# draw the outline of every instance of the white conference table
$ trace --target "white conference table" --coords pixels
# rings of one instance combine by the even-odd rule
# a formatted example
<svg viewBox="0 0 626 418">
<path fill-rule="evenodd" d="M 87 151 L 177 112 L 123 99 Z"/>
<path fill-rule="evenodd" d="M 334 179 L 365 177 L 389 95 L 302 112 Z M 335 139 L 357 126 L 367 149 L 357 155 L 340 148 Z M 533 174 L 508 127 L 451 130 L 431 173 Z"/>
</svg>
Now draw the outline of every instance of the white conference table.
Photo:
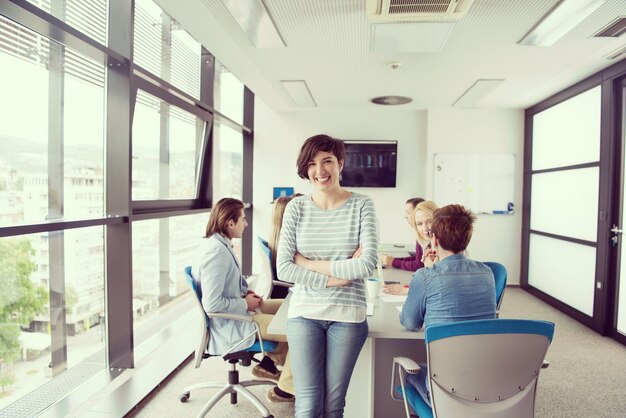
<svg viewBox="0 0 626 418">
<path fill-rule="evenodd" d="M 400 302 L 384 302 L 380 297 L 367 300 L 375 304 L 373 315 L 367 317 L 369 330 L 367 339 L 357 361 L 351 380 L 346 400 L 345 418 L 385 417 L 404 416 L 403 404 L 390 398 L 390 392 L 392 361 L 394 356 L 406 356 L 420 362 L 426 362 L 426 351 L 423 343 L 424 335 L 423 330 L 417 331 L 409 331 L 402 326 L 399 321 L 399 311 L 397 307 L 403 304 Z M 268 328 L 268 332 L 274 334 L 285 334 L 286 330 L 289 301 L 289 296 L 276 314 Z M 412 277 L 412 272 L 389 268 L 385 268 L 383 272 L 384 279 L 408 283 Z"/>
</svg>

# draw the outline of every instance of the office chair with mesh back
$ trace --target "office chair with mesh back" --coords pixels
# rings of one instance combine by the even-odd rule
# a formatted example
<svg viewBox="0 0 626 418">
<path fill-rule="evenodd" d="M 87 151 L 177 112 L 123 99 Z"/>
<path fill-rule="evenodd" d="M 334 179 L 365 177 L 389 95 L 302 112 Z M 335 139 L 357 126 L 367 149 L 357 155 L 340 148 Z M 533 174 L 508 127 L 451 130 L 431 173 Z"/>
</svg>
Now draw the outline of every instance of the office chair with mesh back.
<svg viewBox="0 0 626 418">
<path fill-rule="evenodd" d="M 441 418 L 453 417 L 484 418 L 533 417 L 539 372 L 541 368 L 547 367 L 543 362 L 554 333 L 554 323 L 542 321 L 511 319 L 493 319 L 445 323 L 428 326 L 425 331 L 425 339 L 427 350 L 429 396 L 431 407 L 426 403 L 413 385 L 405 383 L 406 374 L 418 374 L 420 366 L 411 359 L 404 357 L 394 357 L 391 387 L 391 395 L 395 400 L 404 400 L 406 416 L 411 417 L 409 407 L 422 418 L 435 416 Z M 400 385 L 395 380 L 399 375 Z"/>
<path fill-rule="evenodd" d="M 271 265 L 271 252 L 268 241 L 267 241 L 260 237 L 257 237 L 258 242 L 261 253 L 262 269 L 262 273 L 255 287 L 255 292 L 258 294 L 265 295 L 269 298 L 276 299 L 284 299 L 288 293 L 288 288 L 293 286 L 293 284 L 279 280 L 275 276 L 274 271 Z"/>
<path fill-rule="evenodd" d="M 197 418 L 204 417 L 215 404 L 224 396 L 230 393 L 230 404 L 237 404 L 237 394 L 241 394 L 246 398 L 261 412 L 263 417 L 273 417 L 263 403 L 253 394 L 246 387 L 258 385 L 273 385 L 277 383 L 270 381 L 239 381 L 238 363 L 244 366 L 249 366 L 252 361 L 259 362 L 253 355 L 262 354 L 265 361 L 265 353 L 276 349 L 278 343 L 271 341 L 264 341 L 261 336 L 256 322 L 257 341 L 251 346 L 237 351 L 233 351 L 237 346 L 232 347 L 227 353 L 221 355 L 223 359 L 231 364 L 227 381 L 208 381 L 185 387 L 179 398 L 182 403 L 189 402 L 192 390 L 204 388 L 223 388 L 209 400 L 198 414 Z M 187 281 L 193 292 L 195 304 L 203 318 L 201 336 L 195 354 L 195 367 L 199 368 L 202 360 L 214 356 L 207 352 L 210 335 L 209 318 L 224 318 L 243 321 L 252 322 L 251 317 L 242 315 L 219 313 L 206 313 L 202 305 L 202 290 L 192 275 L 190 266 L 184 268 Z"/>
<path fill-rule="evenodd" d="M 507 271 L 505 267 L 501 264 L 496 262 L 483 262 L 483 264 L 487 265 L 492 271 L 494 275 L 496 292 L 496 318 L 499 317 L 499 312 L 500 308 L 503 298 L 506 287 L 507 279 Z"/>
</svg>

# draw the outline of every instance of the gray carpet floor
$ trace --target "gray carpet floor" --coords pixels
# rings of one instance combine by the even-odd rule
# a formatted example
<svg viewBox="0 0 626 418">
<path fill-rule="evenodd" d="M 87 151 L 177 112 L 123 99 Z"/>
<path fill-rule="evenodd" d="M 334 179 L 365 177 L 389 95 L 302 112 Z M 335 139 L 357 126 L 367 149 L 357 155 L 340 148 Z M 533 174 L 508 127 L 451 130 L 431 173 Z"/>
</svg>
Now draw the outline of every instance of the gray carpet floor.
<svg viewBox="0 0 626 418">
<path fill-rule="evenodd" d="M 610 339 L 601 336 L 518 288 L 506 288 L 500 318 L 520 318 L 549 320 L 556 324 L 555 336 L 547 357 L 551 366 L 541 372 L 536 403 L 536 417 L 607 417 L 626 418 L 626 347 Z M 204 380 L 224 380 L 230 366 L 218 358 L 212 358 L 204 361 L 200 369 L 194 369 L 192 361 L 183 367 L 147 399 L 131 415 L 138 418 L 158 417 L 194 417 L 217 389 L 205 389 L 194 392 L 186 404 L 179 403 L 178 396 L 185 386 Z M 259 416 L 256 411 L 245 399 L 235 406 L 230 405 L 227 396 L 211 410 L 210 417 L 242 417 Z M 259 386 L 250 389 L 260 397 L 276 417 L 291 417 L 295 414 L 293 404 L 272 404 L 265 399 L 269 386 Z M 251 379 L 250 368 L 241 368 L 241 380 Z"/>
</svg>

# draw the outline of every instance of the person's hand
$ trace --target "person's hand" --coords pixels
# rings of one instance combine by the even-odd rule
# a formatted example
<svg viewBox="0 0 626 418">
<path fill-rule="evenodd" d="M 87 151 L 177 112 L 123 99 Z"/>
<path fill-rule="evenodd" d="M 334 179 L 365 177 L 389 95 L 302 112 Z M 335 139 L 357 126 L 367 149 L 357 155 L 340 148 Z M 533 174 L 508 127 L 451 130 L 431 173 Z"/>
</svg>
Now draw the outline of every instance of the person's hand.
<svg viewBox="0 0 626 418">
<path fill-rule="evenodd" d="M 434 249 L 430 248 L 425 251 L 422 258 L 422 261 L 425 267 L 430 268 L 437 260 L 437 251 Z"/>
<path fill-rule="evenodd" d="M 296 253 L 294 256 L 294 263 L 299 266 L 305 268 L 307 268 L 309 260 L 309 259 L 305 257 L 299 253 Z"/>
<path fill-rule="evenodd" d="M 381 258 L 382 264 L 386 266 L 392 266 L 393 260 L 394 262 L 394 257 L 393 257 L 389 255 L 382 255 Z"/>
<path fill-rule="evenodd" d="M 260 295 L 255 293 L 253 290 L 248 290 L 247 293 L 247 295 L 253 295 L 260 299 L 261 299 L 261 306 L 263 302 L 263 296 Z"/>
<path fill-rule="evenodd" d="M 383 293 L 393 295 L 404 295 L 408 294 L 408 288 L 401 284 L 391 284 L 389 285 L 384 285 L 383 288 Z"/>
<path fill-rule="evenodd" d="M 244 298 L 245 301 L 247 305 L 247 310 L 250 311 L 254 311 L 262 305 L 263 299 L 259 296 L 254 293 L 248 293 Z"/>
<path fill-rule="evenodd" d="M 362 247 L 359 246 L 352 256 L 351 258 L 353 259 L 360 258 L 362 254 Z"/>
<path fill-rule="evenodd" d="M 327 283 L 326 287 L 341 287 L 349 285 L 352 281 L 350 280 L 341 279 L 332 277 L 328 277 Z"/>
</svg>

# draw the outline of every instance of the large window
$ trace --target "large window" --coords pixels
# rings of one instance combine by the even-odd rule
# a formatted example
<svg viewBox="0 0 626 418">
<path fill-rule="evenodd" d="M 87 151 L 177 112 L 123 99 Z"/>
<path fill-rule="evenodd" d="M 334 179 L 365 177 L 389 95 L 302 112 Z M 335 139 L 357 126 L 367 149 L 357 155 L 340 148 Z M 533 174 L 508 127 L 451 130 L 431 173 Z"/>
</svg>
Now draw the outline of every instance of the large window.
<svg viewBox="0 0 626 418">
<path fill-rule="evenodd" d="M 0 65 L 2 69 L 0 111 L 3 116 L 0 126 L 0 172 L 4 174 L 0 182 L 0 225 L 31 224 L 53 219 L 78 219 L 103 216 L 104 206 L 103 164 L 104 114 L 104 68 L 86 57 L 32 32 L 0 16 Z M 10 33 L 12 42 L 1 43 L 3 31 L 8 42 Z"/>
<path fill-rule="evenodd" d="M 216 65 L 215 92 L 215 107 L 219 112 L 238 123 L 243 123 L 243 112 L 244 90 L 244 86 L 238 78 L 225 67 L 218 62 Z"/>
<path fill-rule="evenodd" d="M 200 99 L 200 67 L 201 45 L 166 14 L 151 0 L 135 0 L 134 62 L 155 75 L 179 88 L 196 99 Z"/>
<path fill-rule="evenodd" d="M 213 166 L 215 171 L 214 182 L 214 186 L 215 190 L 214 194 L 217 199 L 224 197 L 242 198 L 243 158 L 243 138 L 242 134 L 226 125 L 217 123 L 214 130 L 214 159 Z"/>
<path fill-rule="evenodd" d="M 134 346 L 139 347 L 160 331 L 172 324 L 173 320 L 194 309 L 190 299 L 185 297 L 190 295 L 183 271 L 185 266 L 190 266 L 195 262 L 201 245 L 209 213 L 202 214 L 133 222 L 133 286 Z"/>
<path fill-rule="evenodd" d="M 3 119 L 0 129 L 0 143 L 3 151 L 0 155 L 0 226 L 32 225 L 46 222 L 104 217 L 104 141 L 105 71 L 103 66 L 80 53 L 48 39 L 0 15 L 0 90 L 2 94 L 0 109 Z M 0 397 L 0 408 L 8 407 L 2 412 L 11 415 L 11 409 L 24 406 L 7 406 L 36 388 L 47 384 L 62 370 L 66 376 L 74 374 L 85 379 L 106 368 L 104 353 L 104 242 L 102 226 L 23 235 L 0 239 L 1 293 L 0 383 L 5 396 Z M 81 382 L 79 378 L 74 385 L 54 386 L 56 396 L 65 396 Z M 75 4 L 68 4 L 67 21 L 80 23 L 73 11 Z M 53 399 L 43 400 L 39 408 L 45 408 Z"/>
<path fill-rule="evenodd" d="M 0 239 L 0 358 L 0 382 L 4 395 L 0 399 L 0 410 L 6 407 L 38 387 L 48 385 L 46 390 L 60 397 L 66 395 L 85 379 L 105 369 L 104 292 L 104 251 L 102 226 L 64 231 L 20 236 Z M 72 384 L 59 387 L 52 382 L 56 367 L 63 366 L 62 361 L 67 363 L 66 376 L 74 376 Z M 58 347 L 57 357 L 63 358 L 61 363 L 53 354 L 52 347 Z M 42 400 L 41 408 L 46 407 L 53 399 Z M 1 412 L 10 416 L 13 406 Z M 58 299 L 62 293 L 65 299 L 65 305 Z"/>
<path fill-rule="evenodd" d="M 132 135 L 132 194 L 133 200 L 176 199 L 191 199 L 197 197 L 197 171 L 202 143 L 205 132 L 205 122 L 193 115 L 139 90 L 135 107 Z"/>
<path fill-rule="evenodd" d="M 229 197 L 242 199 L 243 167 L 243 136 L 241 131 L 232 128 L 226 121 L 221 121 L 218 117 L 214 131 L 214 194 L 216 198 Z M 227 117 L 235 122 L 242 123 L 243 115 L 244 85 L 226 68 L 217 62 L 216 68 L 215 91 L 215 108 Z"/>
<path fill-rule="evenodd" d="M 49 13 L 102 44 L 106 45 L 107 39 L 107 19 L 109 0 L 66 0 L 62 1 L 56 0 L 27 0 L 32 4 Z"/>
<path fill-rule="evenodd" d="M 107 0 L 29 0 L 30 5 L 19 2 L 0 2 L 0 238 L 0 416 L 35 416 L 68 394 L 77 397 L 96 388 L 73 390 L 97 374 L 89 385 L 100 385 L 126 368 L 145 363 L 166 340 L 176 338 L 175 328 L 188 326 L 187 315 L 195 315 L 182 268 L 193 264 L 203 238 L 211 204 L 219 194 L 242 197 L 243 133 L 243 86 L 229 71 L 215 71 L 215 58 L 152 1 L 114 2 Z M 214 130 L 212 104 L 218 101 L 229 117 L 214 115 L 222 123 Z M 212 156 L 221 164 L 211 168 Z M 234 243 L 241 253 L 241 241 Z M 210 138 L 217 144 L 215 153 Z"/>
</svg>

